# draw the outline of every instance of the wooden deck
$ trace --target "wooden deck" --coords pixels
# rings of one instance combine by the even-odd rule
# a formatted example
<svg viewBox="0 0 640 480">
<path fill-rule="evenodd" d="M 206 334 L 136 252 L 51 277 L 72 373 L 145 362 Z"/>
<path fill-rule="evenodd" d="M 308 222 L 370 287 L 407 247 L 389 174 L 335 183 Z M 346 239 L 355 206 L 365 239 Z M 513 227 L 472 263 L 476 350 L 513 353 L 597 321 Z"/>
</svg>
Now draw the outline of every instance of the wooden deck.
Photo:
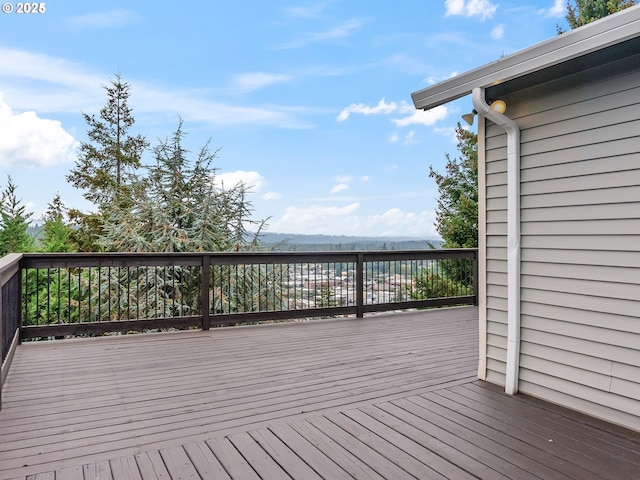
<svg viewBox="0 0 640 480">
<path fill-rule="evenodd" d="M 272 325 L 36 343 L 19 346 L 5 387 L 0 422 L 0 479 L 291 479 L 434 479 L 640 479 L 640 433 L 633 432 L 521 395 L 509 397 L 494 386 L 477 380 L 477 308 L 460 308 Z"/>
</svg>

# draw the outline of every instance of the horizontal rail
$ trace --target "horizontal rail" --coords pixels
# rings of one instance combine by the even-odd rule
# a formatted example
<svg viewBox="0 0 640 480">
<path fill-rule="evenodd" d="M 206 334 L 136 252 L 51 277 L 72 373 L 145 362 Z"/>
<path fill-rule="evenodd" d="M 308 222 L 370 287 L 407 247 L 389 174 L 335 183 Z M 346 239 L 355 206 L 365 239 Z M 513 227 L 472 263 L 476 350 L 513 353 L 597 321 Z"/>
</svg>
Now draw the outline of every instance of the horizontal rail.
<svg viewBox="0 0 640 480">
<path fill-rule="evenodd" d="M 441 250 L 342 252 L 311 252 L 157 253 L 86 253 L 24 254 L 20 260 L 21 302 L 21 339 L 75 335 L 90 335 L 139 330 L 198 327 L 204 329 L 219 325 L 355 314 L 360 317 L 369 312 L 477 303 L 477 249 L 447 249 Z"/>
</svg>

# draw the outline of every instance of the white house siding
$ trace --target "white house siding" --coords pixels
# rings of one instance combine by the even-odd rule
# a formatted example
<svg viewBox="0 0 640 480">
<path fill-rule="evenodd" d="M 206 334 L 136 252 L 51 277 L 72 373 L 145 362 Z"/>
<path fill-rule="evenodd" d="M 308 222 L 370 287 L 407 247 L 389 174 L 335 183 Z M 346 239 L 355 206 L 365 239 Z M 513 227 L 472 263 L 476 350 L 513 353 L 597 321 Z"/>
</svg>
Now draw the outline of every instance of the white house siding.
<svg viewBox="0 0 640 480">
<path fill-rule="evenodd" d="M 606 79 L 610 65 L 593 70 L 591 77 L 579 74 L 508 96 L 508 113 L 521 128 L 521 324 L 520 391 L 640 430 L 640 69 Z M 486 170 L 487 346 L 486 379 L 504 385 L 506 347 L 506 136 L 502 129 L 486 121 Z"/>
</svg>

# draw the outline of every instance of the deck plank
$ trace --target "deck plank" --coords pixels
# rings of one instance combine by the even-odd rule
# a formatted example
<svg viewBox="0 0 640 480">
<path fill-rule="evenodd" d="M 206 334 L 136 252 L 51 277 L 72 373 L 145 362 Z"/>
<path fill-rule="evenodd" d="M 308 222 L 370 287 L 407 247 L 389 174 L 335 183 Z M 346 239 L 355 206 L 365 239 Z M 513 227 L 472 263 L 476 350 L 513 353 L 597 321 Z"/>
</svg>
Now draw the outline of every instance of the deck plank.
<svg viewBox="0 0 640 480">
<path fill-rule="evenodd" d="M 113 478 L 115 480 L 143 480 L 138 466 L 134 456 L 128 456 L 112 459 L 110 462 Z"/>
<path fill-rule="evenodd" d="M 211 439 L 206 442 L 209 447 L 231 477 L 235 479 L 260 480 L 260 478 L 252 466 L 248 464 L 244 458 L 238 451 L 228 438 L 222 438 L 220 439 Z"/>
<path fill-rule="evenodd" d="M 171 477 L 164 463 L 159 451 L 152 451 L 148 452 L 145 452 L 135 455 L 135 459 L 139 469 L 143 480 L 169 480 Z"/>
<path fill-rule="evenodd" d="M 296 432 L 312 444 L 330 458 L 351 477 L 358 480 L 380 480 L 385 478 L 367 464 L 354 455 L 347 449 L 343 447 L 333 438 L 325 432 L 314 427 L 304 420 L 290 425 Z"/>
<path fill-rule="evenodd" d="M 202 442 L 192 443 L 184 446 L 186 452 L 201 478 L 205 479 L 210 478 L 214 478 L 217 480 L 231 480 L 231 478 L 226 471 L 220 462 L 213 453 L 206 443 Z"/>
<path fill-rule="evenodd" d="M 390 430 L 384 426 L 378 427 L 374 419 L 359 414 L 357 410 L 338 414 L 333 414 L 326 416 L 327 420 L 341 428 L 362 443 L 374 449 L 377 453 L 412 475 L 417 478 L 443 479 L 447 478 L 432 469 L 428 464 L 423 463 L 408 451 L 408 440 L 401 437 L 395 437 L 393 443 L 389 437 Z"/>
<path fill-rule="evenodd" d="M 324 417 L 316 417 L 306 421 L 318 430 L 325 432 L 339 445 L 355 457 L 370 467 L 384 478 L 393 478 L 399 480 L 406 480 L 414 478 L 414 477 L 381 454 L 367 442 L 363 442 Z"/>
<path fill-rule="evenodd" d="M 388 440 L 392 445 L 399 446 L 402 451 L 420 461 L 423 465 L 427 465 L 434 472 L 429 474 L 429 478 L 453 478 L 461 480 L 470 480 L 478 478 L 455 465 L 445 460 L 441 457 L 424 446 L 417 443 L 410 438 L 401 434 L 392 427 L 398 423 L 393 420 L 389 421 L 389 416 L 387 416 L 388 424 L 383 423 L 378 416 L 386 416 L 379 410 L 372 415 L 372 410 L 367 411 L 363 409 L 346 410 L 344 413 L 350 419 L 366 427 L 379 436 Z"/>
<path fill-rule="evenodd" d="M 548 474 L 559 477 L 566 476 L 583 480 L 601 480 L 605 472 L 594 473 L 580 465 L 585 458 L 573 450 L 549 441 L 548 436 L 536 434 L 522 422 L 513 422 L 513 417 L 498 410 L 492 410 L 483 402 L 472 402 L 469 398 L 463 397 L 453 389 L 444 389 L 429 397 L 430 400 L 449 409 L 457 414 L 460 422 L 464 422 L 466 427 L 485 434 L 491 434 L 493 438 L 498 438 L 504 443 L 508 443 L 533 459 L 543 459 L 546 466 L 556 469 Z"/>
<path fill-rule="evenodd" d="M 410 478 L 487 479 L 527 478 L 636 480 L 640 465 L 640 434 L 523 395 L 507 396 L 499 387 L 476 380 L 477 354 L 477 309 L 468 307 L 263 326 L 34 343 L 19 346 L 3 394 L 3 409 L 0 413 L 0 479 L 53 479 L 67 478 L 164 480 L 210 478 L 228 480 L 269 478 L 394 479 Z"/>
<path fill-rule="evenodd" d="M 322 480 L 323 477 L 319 476 L 311 467 L 298 457 L 294 450 L 284 443 L 268 429 L 261 429 L 248 433 L 252 438 L 291 478 L 303 478 L 311 480 Z"/>
<path fill-rule="evenodd" d="M 242 456 L 261 478 L 265 479 L 282 480 L 289 480 L 291 478 L 275 460 L 269 456 L 251 436 L 246 433 L 238 434 L 228 437 L 231 442 L 236 448 Z"/>
<path fill-rule="evenodd" d="M 84 474 L 82 466 L 76 466 L 74 467 L 69 467 L 57 470 L 55 476 L 56 480 L 84 480 Z"/>
<path fill-rule="evenodd" d="M 172 447 L 170 448 L 162 449 L 160 452 L 167 469 L 171 478 L 177 480 L 200 480 L 200 475 L 189 458 L 183 447 Z"/>
<path fill-rule="evenodd" d="M 111 473 L 111 469 L 110 465 L 108 461 L 99 462 L 83 465 L 83 473 L 85 480 L 113 480 L 113 477 Z"/>
<path fill-rule="evenodd" d="M 288 425 L 273 425 L 269 430 L 294 452 L 300 458 L 316 472 L 322 472 L 322 477 L 338 480 L 349 480 L 353 477 L 346 472 L 331 458 L 327 456 L 313 445 L 309 440 L 305 438 Z"/>
</svg>

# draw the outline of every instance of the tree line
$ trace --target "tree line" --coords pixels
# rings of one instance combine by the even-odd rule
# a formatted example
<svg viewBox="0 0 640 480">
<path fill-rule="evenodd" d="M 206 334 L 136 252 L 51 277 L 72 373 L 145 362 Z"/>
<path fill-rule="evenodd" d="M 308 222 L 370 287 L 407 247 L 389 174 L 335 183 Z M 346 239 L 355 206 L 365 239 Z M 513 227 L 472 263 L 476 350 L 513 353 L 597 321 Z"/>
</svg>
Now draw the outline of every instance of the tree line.
<svg viewBox="0 0 640 480">
<path fill-rule="evenodd" d="M 130 85 L 117 74 L 105 88 L 107 102 L 98 115 L 82 114 L 87 125 L 87 141 L 80 144 L 75 164 L 66 178 L 70 185 L 80 190 L 94 208 L 88 212 L 66 206 L 58 192 L 43 215 L 42 235 L 36 240 L 27 231 L 32 216 L 17 195 L 17 187 L 10 176 L 1 197 L 0 236 L 0 253 L 39 251 L 50 252 L 86 252 L 107 251 L 152 252 L 224 251 L 254 248 L 267 221 L 252 219 L 253 206 L 247 198 L 248 186 L 241 182 L 235 185 L 223 185 L 217 181 L 217 170 L 213 164 L 219 151 L 212 150 L 208 141 L 195 155 L 184 147 L 185 132 L 180 118 L 174 132 L 153 147 L 144 135 L 131 133 L 135 120 L 129 107 Z M 143 165 L 141 156 L 149 149 L 153 159 L 149 164 Z"/>
</svg>

